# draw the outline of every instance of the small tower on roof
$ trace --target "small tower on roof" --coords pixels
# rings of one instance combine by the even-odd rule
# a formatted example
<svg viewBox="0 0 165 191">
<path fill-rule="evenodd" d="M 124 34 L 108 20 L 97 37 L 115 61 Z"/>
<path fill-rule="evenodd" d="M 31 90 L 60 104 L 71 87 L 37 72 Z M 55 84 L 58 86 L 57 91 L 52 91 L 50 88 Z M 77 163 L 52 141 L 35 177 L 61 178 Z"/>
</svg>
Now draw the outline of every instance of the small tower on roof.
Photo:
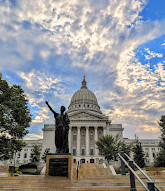
<svg viewBox="0 0 165 191">
<path fill-rule="evenodd" d="M 86 87 L 87 82 L 85 80 L 85 75 L 84 75 L 82 83 L 82 85 L 81 89 L 83 89 L 83 88 L 87 89 L 87 85 Z"/>
</svg>

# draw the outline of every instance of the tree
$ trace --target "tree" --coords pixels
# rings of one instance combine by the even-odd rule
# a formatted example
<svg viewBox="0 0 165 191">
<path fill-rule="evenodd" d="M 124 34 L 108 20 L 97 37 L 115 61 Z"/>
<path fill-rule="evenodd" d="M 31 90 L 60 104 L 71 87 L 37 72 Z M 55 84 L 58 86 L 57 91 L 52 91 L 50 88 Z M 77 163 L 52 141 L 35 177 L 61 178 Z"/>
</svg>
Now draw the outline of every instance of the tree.
<svg viewBox="0 0 165 191">
<path fill-rule="evenodd" d="M 99 140 L 95 142 L 95 143 L 100 151 L 102 155 L 104 155 L 107 159 L 112 160 L 110 159 L 115 159 L 117 157 L 117 153 L 119 153 L 122 149 L 124 145 L 126 148 L 125 142 L 121 140 L 119 135 L 113 137 L 112 135 L 105 135 L 107 136 L 103 136 L 98 139 Z"/>
<path fill-rule="evenodd" d="M 138 139 L 137 137 L 136 139 L 133 146 L 134 158 L 135 163 L 141 168 L 143 168 L 145 165 L 145 157 L 144 159 L 145 155 L 144 152 L 142 148 L 141 143 Z"/>
<path fill-rule="evenodd" d="M 12 158 L 13 154 L 12 149 L 11 139 L 7 138 L 5 135 L 1 135 L 0 138 L 0 155 L 3 154 L 3 158 L 2 156 L 1 161 L 2 159 L 6 160 L 10 158 Z"/>
<path fill-rule="evenodd" d="M 31 118 L 30 112 L 28 108 L 28 100 L 27 100 L 23 90 L 20 85 L 14 85 L 10 86 L 7 82 L 7 81 L 2 79 L 2 74 L 0 74 L 0 139 L 0 153 L 5 155 L 5 159 L 13 158 L 13 155 L 18 151 L 22 150 L 22 149 L 25 145 L 23 141 L 21 140 L 28 132 L 27 128 L 30 126 Z"/>
<path fill-rule="evenodd" d="M 39 162 L 40 161 L 41 149 L 38 145 L 35 144 L 33 147 L 33 149 L 30 156 L 31 160 L 31 162 Z"/>
<path fill-rule="evenodd" d="M 121 144 L 120 150 L 127 154 L 129 157 L 130 155 L 130 154 L 132 147 L 132 143 L 128 145 L 126 145 L 123 141 Z M 129 159 L 124 155 L 124 159 L 127 160 Z"/>
<path fill-rule="evenodd" d="M 165 167 L 165 115 L 162 115 L 160 121 L 158 122 L 161 129 L 160 129 L 162 133 L 161 136 L 161 140 L 159 144 L 159 147 L 161 147 L 161 149 L 155 161 L 155 166 L 160 167 Z"/>
<path fill-rule="evenodd" d="M 50 148 L 46 148 L 43 155 L 42 156 L 42 161 L 43 159 L 46 163 L 46 158 L 49 153 L 50 155 Z"/>
</svg>

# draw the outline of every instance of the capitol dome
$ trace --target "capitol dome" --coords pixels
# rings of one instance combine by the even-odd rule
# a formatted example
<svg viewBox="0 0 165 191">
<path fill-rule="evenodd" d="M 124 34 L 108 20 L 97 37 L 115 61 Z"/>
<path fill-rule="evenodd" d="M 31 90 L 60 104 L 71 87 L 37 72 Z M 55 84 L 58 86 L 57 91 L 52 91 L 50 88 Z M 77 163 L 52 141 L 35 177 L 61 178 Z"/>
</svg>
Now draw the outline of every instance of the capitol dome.
<svg viewBox="0 0 165 191">
<path fill-rule="evenodd" d="M 98 104 L 97 99 L 95 95 L 92 91 L 88 89 L 86 85 L 85 76 L 84 77 L 82 83 L 82 85 L 80 89 L 79 90 L 75 92 L 71 99 L 71 102 L 68 108 L 69 109 L 68 112 L 70 112 L 74 110 L 86 109 L 87 110 L 94 110 L 100 113 L 100 108 Z"/>
</svg>

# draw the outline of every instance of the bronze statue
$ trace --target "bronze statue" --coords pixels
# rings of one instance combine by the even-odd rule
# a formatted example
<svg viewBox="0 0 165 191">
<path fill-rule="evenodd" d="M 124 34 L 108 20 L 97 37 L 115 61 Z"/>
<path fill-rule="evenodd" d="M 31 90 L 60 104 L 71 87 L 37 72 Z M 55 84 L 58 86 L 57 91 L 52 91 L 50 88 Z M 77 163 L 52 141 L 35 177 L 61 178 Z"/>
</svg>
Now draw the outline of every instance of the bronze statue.
<svg viewBox="0 0 165 191">
<path fill-rule="evenodd" d="M 55 112 L 51 107 L 48 102 L 49 101 L 45 101 L 45 102 L 51 111 L 54 115 L 56 127 L 55 132 L 55 139 L 56 153 L 69 153 L 68 142 L 68 137 L 69 125 L 70 121 L 66 112 L 65 111 L 65 108 L 64 106 L 61 106 L 61 114 Z M 63 113 L 65 112 L 65 114 Z"/>
</svg>

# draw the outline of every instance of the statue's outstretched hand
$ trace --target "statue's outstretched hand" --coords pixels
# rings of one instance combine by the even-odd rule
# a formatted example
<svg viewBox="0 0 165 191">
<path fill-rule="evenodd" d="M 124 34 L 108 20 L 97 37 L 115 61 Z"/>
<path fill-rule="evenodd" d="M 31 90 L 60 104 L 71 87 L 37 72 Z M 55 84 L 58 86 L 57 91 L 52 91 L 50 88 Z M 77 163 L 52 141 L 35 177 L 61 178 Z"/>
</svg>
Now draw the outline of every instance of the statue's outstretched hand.
<svg viewBox="0 0 165 191">
<path fill-rule="evenodd" d="M 45 102 L 48 106 L 48 101 L 46 101 Z"/>
</svg>

